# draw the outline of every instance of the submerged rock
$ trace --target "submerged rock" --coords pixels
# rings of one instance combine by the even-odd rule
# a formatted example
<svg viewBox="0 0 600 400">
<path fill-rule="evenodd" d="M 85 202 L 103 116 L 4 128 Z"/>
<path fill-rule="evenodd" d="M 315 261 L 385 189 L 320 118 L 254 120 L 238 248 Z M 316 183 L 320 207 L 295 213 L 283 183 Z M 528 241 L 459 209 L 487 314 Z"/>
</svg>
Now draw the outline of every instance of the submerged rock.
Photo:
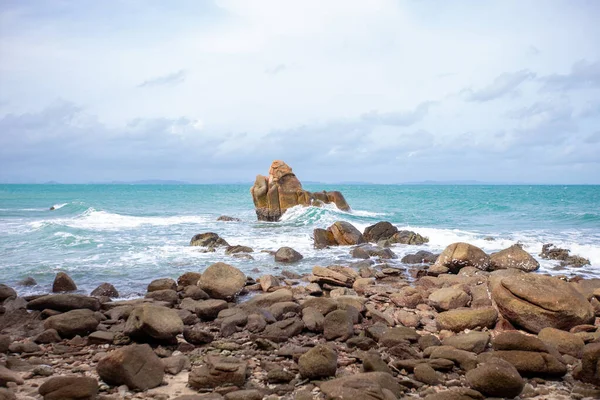
<svg viewBox="0 0 600 400">
<path fill-rule="evenodd" d="M 581 267 L 585 265 L 590 265 L 590 261 L 580 256 L 574 255 L 569 255 L 570 251 L 566 249 L 559 248 L 551 244 L 544 244 L 541 251 L 540 256 L 545 259 L 555 260 L 559 260 L 561 261 L 560 265 L 564 267 L 565 266 L 576 267 Z"/>
<path fill-rule="evenodd" d="M 289 166 L 284 162 L 276 159 L 271 165 L 268 177 L 260 175 L 257 176 L 254 184 L 250 190 L 253 199 L 258 220 L 267 221 L 278 221 L 283 214 L 290 208 L 299 205 L 307 206 L 312 205 L 320 205 L 326 203 L 333 203 L 340 209 L 344 211 L 351 210 L 346 201 L 341 193 L 336 191 L 330 192 L 318 192 L 312 193 L 302 189 L 302 185 Z"/>
<path fill-rule="evenodd" d="M 207 232 L 205 233 L 201 233 L 193 236 L 190 242 L 190 246 L 197 246 L 206 247 L 210 249 L 223 246 L 227 247 L 230 245 L 216 233 L 212 232 Z"/>
</svg>

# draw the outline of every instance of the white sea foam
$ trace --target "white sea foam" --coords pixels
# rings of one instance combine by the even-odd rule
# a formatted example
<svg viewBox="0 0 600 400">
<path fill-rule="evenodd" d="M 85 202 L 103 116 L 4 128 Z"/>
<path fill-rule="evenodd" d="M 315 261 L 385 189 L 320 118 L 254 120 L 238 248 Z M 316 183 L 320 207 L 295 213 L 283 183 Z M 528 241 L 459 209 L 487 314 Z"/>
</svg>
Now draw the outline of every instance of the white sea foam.
<svg viewBox="0 0 600 400">
<path fill-rule="evenodd" d="M 64 226 L 77 229 L 98 230 L 116 230 L 137 228 L 143 225 L 166 226 L 196 223 L 204 223 L 208 221 L 208 216 L 185 216 L 151 217 L 131 216 L 95 210 L 94 208 L 89 208 L 77 217 L 69 218 L 46 219 L 29 223 L 29 226 L 35 229 L 40 229 L 51 224 Z"/>
<path fill-rule="evenodd" d="M 63 203 L 59 204 L 56 204 L 52 206 L 53 211 L 54 210 L 57 210 L 67 205 L 69 203 Z"/>
</svg>

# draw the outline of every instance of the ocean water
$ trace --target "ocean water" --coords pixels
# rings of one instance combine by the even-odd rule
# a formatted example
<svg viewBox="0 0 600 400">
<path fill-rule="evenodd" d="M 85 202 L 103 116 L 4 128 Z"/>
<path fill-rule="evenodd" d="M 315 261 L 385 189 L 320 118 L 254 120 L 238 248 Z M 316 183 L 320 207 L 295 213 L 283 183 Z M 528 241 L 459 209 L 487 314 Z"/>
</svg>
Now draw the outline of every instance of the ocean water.
<svg viewBox="0 0 600 400">
<path fill-rule="evenodd" d="M 400 258 L 391 262 L 401 265 L 399 260 L 403 255 L 421 250 L 440 252 L 452 242 L 463 241 L 479 246 L 487 252 L 497 251 L 519 242 L 542 263 L 541 271 L 556 274 L 600 277 L 600 186 L 525 186 L 305 185 L 306 190 L 341 190 L 354 211 L 342 212 L 333 207 L 299 207 L 288 210 L 279 223 L 257 222 L 248 185 L 0 185 L 0 282 L 13 286 L 23 295 L 49 292 L 55 273 L 65 270 L 75 281 L 82 293 L 88 293 L 103 281 L 114 284 L 123 297 L 142 295 L 151 280 L 162 277 L 176 278 L 185 271 L 202 271 L 217 260 L 229 263 L 256 278 L 265 273 L 277 273 L 286 268 L 302 273 L 310 271 L 314 265 L 346 264 L 353 261 L 347 247 L 313 250 L 311 236 L 314 228 L 326 228 L 339 219 L 348 221 L 361 230 L 378 221 L 390 221 L 401 229 L 410 229 L 429 237 L 431 242 L 422 246 L 394 245 L 392 249 Z M 232 245 L 247 245 L 254 249 L 253 260 L 238 259 L 224 254 L 223 248 L 213 253 L 204 253 L 188 244 L 193 234 L 215 231 Z M 543 243 L 552 243 L 590 259 L 592 265 L 580 268 L 560 269 L 557 262 L 540 259 L 538 255 Z M 277 265 L 268 251 L 282 246 L 291 246 L 305 256 L 301 262 L 287 266 Z M 14 286 L 27 275 L 34 277 L 39 285 L 32 287 Z M 242 222 L 217 222 L 220 214 L 240 218 Z"/>
</svg>

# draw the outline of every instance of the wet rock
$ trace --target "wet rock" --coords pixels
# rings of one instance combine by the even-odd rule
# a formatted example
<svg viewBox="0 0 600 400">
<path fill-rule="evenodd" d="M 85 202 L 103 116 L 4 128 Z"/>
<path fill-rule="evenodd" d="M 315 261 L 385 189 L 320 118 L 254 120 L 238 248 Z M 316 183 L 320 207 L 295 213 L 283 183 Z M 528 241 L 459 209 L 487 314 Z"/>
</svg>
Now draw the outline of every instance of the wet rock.
<svg viewBox="0 0 600 400">
<path fill-rule="evenodd" d="M 183 322 L 179 316 L 174 310 L 164 307 L 146 304 L 142 305 L 136 306 L 130 314 L 125 326 L 124 332 L 131 337 L 143 340 L 153 340 L 174 341 L 177 335 L 183 332 L 184 326 Z"/>
<path fill-rule="evenodd" d="M 64 312 L 77 309 L 89 309 L 93 311 L 98 311 L 100 308 L 100 303 L 98 299 L 94 297 L 90 297 L 82 295 L 70 294 L 55 294 L 51 295 L 48 295 L 37 298 L 28 302 L 27 308 L 31 310 L 40 310 L 49 309 Z"/>
<path fill-rule="evenodd" d="M 303 255 L 298 252 L 292 248 L 288 247 L 280 247 L 276 252 L 274 257 L 276 262 L 287 263 L 292 263 L 297 262 L 303 259 Z"/>
<path fill-rule="evenodd" d="M 91 377 L 73 376 L 58 376 L 46 380 L 39 388 L 39 394 L 43 396 L 44 400 L 91 400 L 95 399 L 99 389 L 97 380 Z"/>
<path fill-rule="evenodd" d="M 201 233 L 193 236 L 190 242 L 190 246 L 195 246 L 206 247 L 210 249 L 223 246 L 228 248 L 229 244 L 217 234 L 213 232 L 207 232 L 205 233 Z"/>
<path fill-rule="evenodd" d="M 472 352 L 477 354 L 481 353 L 486 350 L 487 347 L 490 340 L 490 334 L 487 332 L 468 332 L 470 333 L 455 335 L 457 336 L 451 336 L 443 339 L 442 344 L 447 346 L 451 346 L 461 350 Z"/>
<path fill-rule="evenodd" d="M 500 358 L 512 364 L 519 372 L 523 376 L 554 377 L 563 377 L 567 371 L 566 366 L 554 356 L 550 354 L 541 352 L 521 351 L 515 350 L 513 351 L 496 351 L 483 353 L 478 356 L 479 362 L 486 362 L 493 357 Z"/>
<path fill-rule="evenodd" d="M 27 277 L 18 282 L 18 285 L 23 286 L 29 287 L 30 286 L 35 286 L 38 284 L 36 280 L 32 277 L 28 276 L 30 277 Z M 0 297 L 1 299 L 1 295 Z"/>
<path fill-rule="evenodd" d="M 584 348 L 581 365 L 577 366 L 573 372 L 575 379 L 598 386 L 600 386 L 600 342 L 587 344 Z"/>
<path fill-rule="evenodd" d="M 93 296 L 100 297 L 102 296 L 111 298 L 115 298 L 119 297 L 119 294 L 115 287 L 111 284 L 106 282 L 101 284 L 98 287 L 92 291 L 90 295 Z"/>
<path fill-rule="evenodd" d="M 251 248 L 251 247 L 239 245 L 232 245 L 234 246 L 230 246 L 225 249 L 225 254 L 230 255 L 238 254 L 243 253 L 251 253 L 255 251 Z"/>
<path fill-rule="evenodd" d="M 334 238 L 335 242 L 339 245 L 355 245 L 367 242 L 366 241 L 361 232 L 357 229 L 351 224 L 345 221 L 338 221 L 328 228 L 331 232 Z"/>
<path fill-rule="evenodd" d="M 479 248 L 468 243 L 458 242 L 450 245 L 440 254 L 435 263 L 430 267 L 428 271 L 433 274 L 440 274 L 451 273 L 456 274 L 461 268 L 470 266 L 484 271 L 489 269 L 490 264 L 488 255 Z"/>
<path fill-rule="evenodd" d="M 330 377 L 335 375 L 337 368 L 337 353 L 330 347 L 326 345 L 318 345 L 313 348 L 301 356 L 298 361 L 300 375 L 305 379 L 317 379 Z"/>
<path fill-rule="evenodd" d="M 408 245 L 421 245 L 429 242 L 429 238 L 423 236 L 413 231 L 402 230 L 395 233 L 391 239 L 393 242 Z"/>
<path fill-rule="evenodd" d="M 531 272 L 539 269 L 539 263 L 527 252 L 523 250 L 521 245 L 516 244 L 497 253 L 493 253 L 490 257 L 491 270 L 493 270 L 513 268 L 527 272 Z"/>
<path fill-rule="evenodd" d="M 438 255 L 432 253 L 427 251 L 421 250 L 414 254 L 408 254 L 404 256 L 401 260 L 402 263 L 409 264 L 430 264 L 434 263 L 437 259 Z"/>
<path fill-rule="evenodd" d="M 574 326 L 589 323 L 594 320 L 594 312 L 590 303 L 571 285 L 557 278 L 540 275 L 521 273 L 515 273 L 507 276 L 495 276 L 490 282 L 492 296 L 501 314 L 514 325 L 535 333 L 546 327 L 550 327 L 567 330 Z"/>
<path fill-rule="evenodd" d="M 466 329 L 474 329 L 478 327 L 482 328 L 486 327 L 491 329 L 495 324 L 498 317 L 497 311 L 494 308 L 490 307 L 489 308 L 471 309 L 459 309 L 443 312 L 437 315 L 436 318 L 437 325 L 440 330 L 444 329 L 456 332 L 462 331 Z"/>
<path fill-rule="evenodd" d="M 313 246 L 317 249 L 321 249 L 338 245 L 331 231 L 325 229 L 317 228 L 313 232 Z"/>
<path fill-rule="evenodd" d="M 197 285 L 208 294 L 211 298 L 227 300 L 233 298 L 244 288 L 246 281 L 246 276 L 238 269 L 228 264 L 218 262 L 208 267 L 203 273 Z"/>
<path fill-rule="evenodd" d="M 59 272 L 55 277 L 52 288 L 52 292 L 56 293 L 59 292 L 65 292 L 74 291 L 78 289 L 74 281 L 70 277 L 69 275 L 63 272 Z"/>
<path fill-rule="evenodd" d="M 561 260 L 560 266 L 564 267 L 568 266 L 573 267 L 581 267 L 585 265 L 590 265 L 590 261 L 582 257 L 574 255 L 569 255 L 570 251 L 569 250 L 555 247 L 553 244 L 544 244 L 540 256 L 544 259 L 557 260 Z"/>
<path fill-rule="evenodd" d="M 207 355 L 204 359 L 204 364 L 199 367 L 193 368 L 189 375 L 188 382 L 189 386 L 196 389 L 211 389 L 219 386 L 228 385 L 232 385 L 240 387 L 244 385 L 246 378 L 247 362 L 231 357 L 224 357 L 212 355 Z"/>
<path fill-rule="evenodd" d="M 365 373 L 359 373 L 319 383 L 320 390 L 326 395 L 328 399 L 351 400 L 385 400 L 390 399 L 390 391 L 392 396 L 402 393 L 406 388 L 399 384 L 393 376 L 384 372 L 369 372 Z"/>
<path fill-rule="evenodd" d="M 15 290 L 8 286 L 4 284 L 0 284 L 0 303 L 4 302 L 6 299 L 11 298 L 16 298 L 17 294 Z"/>
<path fill-rule="evenodd" d="M 226 215 L 222 215 L 217 218 L 217 221 L 230 222 L 241 222 L 241 219 L 239 218 L 228 216 Z"/>
<path fill-rule="evenodd" d="M 567 354 L 580 359 L 583 355 L 583 351 L 585 344 L 583 340 L 578 336 L 572 333 L 553 328 L 544 328 L 539 332 L 538 337 L 541 341 L 554 347 L 562 354 Z"/>
<path fill-rule="evenodd" d="M 70 311 L 50 317 L 44 321 L 44 329 L 55 329 L 62 338 L 71 338 L 77 335 L 81 335 L 84 336 L 96 330 L 99 324 L 96 314 L 92 311 L 87 309 L 79 309 Z"/>
<path fill-rule="evenodd" d="M 471 300 L 470 296 L 461 289 L 452 287 L 448 287 L 439 289 L 431 293 L 428 299 L 430 304 L 439 311 L 445 311 L 466 306 Z"/>
<path fill-rule="evenodd" d="M 382 240 L 386 240 L 392 238 L 394 234 L 398 232 L 397 228 L 389 222 L 382 221 L 367 227 L 364 232 L 363 235 L 366 241 L 376 243 Z"/>
<path fill-rule="evenodd" d="M 354 332 L 352 318 L 346 310 L 337 310 L 329 313 L 325 316 L 323 327 L 324 337 L 328 340 L 333 340 L 337 339 L 344 341 L 353 336 Z"/>
<path fill-rule="evenodd" d="M 204 324 L 197 324 L 192 327 L 185 327 L 183 333 L 184 339 L 188 342 L 195 345 L 201 345 L 210 343 L 214 340 L 214 336 L 209 332 L 205 329 Z"/>
<path fill-rule="evenodd" d="M 350 253 L 353 258 L 369 259 L 371 257 L 377 257 L 381 259 L 394 259 L 398 257 L 388 248 L 384 248 L 379 246 L 374 246 L 370 244 L 362 244 L 352 249 Z"/>
<path fill-rule="evenodd" d="M 144 390 L 156 387 L 160 385 L 164 376 L 164 367 L 161 361 L 148 344 L 139 345 L 135 344 L 114 350 L 98 362 L 97 369 L 97 373 L 103 381 L 111 385 L 127 385 L 128 388 L 134 390 Z"/>
<path fill-rule="evenodd" d="M 516 368 L 508 362 L 501 359 L 491 358 L 485 363 L 474 369 L 467 372 L 466 377 L 468 383 L 471 388 L 489 397 L 513 398 L 519 395 L 523 389 L 525 383 Z"/>
</svg>

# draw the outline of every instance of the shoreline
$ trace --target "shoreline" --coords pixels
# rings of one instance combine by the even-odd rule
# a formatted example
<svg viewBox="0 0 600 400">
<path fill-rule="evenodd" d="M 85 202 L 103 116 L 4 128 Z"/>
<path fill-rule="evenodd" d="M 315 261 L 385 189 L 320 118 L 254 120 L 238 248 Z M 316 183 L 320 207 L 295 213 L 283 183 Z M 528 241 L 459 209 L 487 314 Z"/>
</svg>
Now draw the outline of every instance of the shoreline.
<svg viewBox="0 0 600 400">
<path fill-rule="evenodd" d="M 385 262 L 390 253 L 381 236 L 368 245 L 357 235 L 355 244 L 339 246 L 365 258 L 347 266 L 315 266 L 310 274 L 300 275 L 293 271 L 294 263 L 282 263 L 281 274 L 249 277 L 233 266 L 218 262 L 201 272 L 185 273 L 175 281 L 168 278 L 152 280 L 143 299 L 110 301 L 111 288 L 107 286 L 94 297 L 65 293 L 22 298 L 2 286 L 4 312 L 0 316 L 0 366 L 0 376 L 8 377 L 8 390 L 25 399 L 42 399 L 39 391 L 50 386 L 65 391 L 86 387 L 92 397 L 100 400 L 133 399 L 199 399 L 269 399 L 300 400 L 333 398 L 398 399 L 479 399 L 485 397 L 582 399 L 600 397 L 600 371 L 590 367 L 600 356 L 600 279 L 560 278 L 513 268 L 489 271 L 490 265 L 513 261 L 520 248 L 513 246 L 510 257 L 484 256 L 467 243 L 450 245 L 440 256 L 412 269 L 412 273 Z M 128 363 L 140 360 L 148 372 L 145 379 L 130 377 L 126 384 L 107 372 L 106 365 L 127 375 Z M 55 282 L 56 289 L 70 288 L 70 278 L 61 275 Z M 545 299 L 557 299 L 552 313 L 547 315 Z M 533 270 L 532 260 L 523 259 L 518 268 Z M 209 249 L 219 240 L 213 236 L 200 247 Z M 291 250 L 280 251 L 278 257 L 298 258 Z M 517 294 L 518 307 L 506 299 Z M 530 309 L 538 310 L 536 318 L 527 317 Z M 384 230 L 371 227 L 371 235 Z"/>
</svg>

